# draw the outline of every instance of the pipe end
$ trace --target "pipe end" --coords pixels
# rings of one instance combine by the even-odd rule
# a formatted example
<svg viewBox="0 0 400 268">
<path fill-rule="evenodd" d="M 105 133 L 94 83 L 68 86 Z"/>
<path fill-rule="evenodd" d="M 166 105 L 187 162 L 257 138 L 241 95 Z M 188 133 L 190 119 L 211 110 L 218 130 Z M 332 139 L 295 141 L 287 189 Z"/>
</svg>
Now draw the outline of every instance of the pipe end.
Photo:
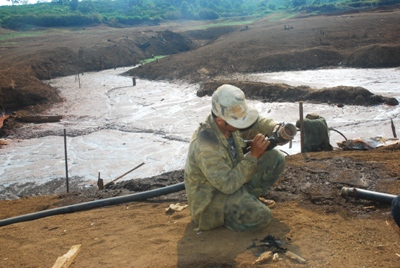
<svg viewBox="0 0 400 268">
<path fill-rule="evenodd" d="M 340 191 L 341 196 L 350 196 L 351 191 L 352 192 L 351 188 L 347 187 L 342 187 L 341 192 Z"/>
</svg>

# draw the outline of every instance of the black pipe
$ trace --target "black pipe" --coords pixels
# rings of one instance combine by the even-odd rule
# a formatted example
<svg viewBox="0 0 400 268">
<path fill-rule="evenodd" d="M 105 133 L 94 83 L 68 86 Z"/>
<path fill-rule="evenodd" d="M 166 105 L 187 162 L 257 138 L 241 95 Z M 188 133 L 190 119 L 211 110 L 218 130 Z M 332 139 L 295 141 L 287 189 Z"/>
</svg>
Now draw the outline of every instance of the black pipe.
<svg viewBox="0 0 400 268">
<path fill-rule="evenodd" d="M 391 209 L 391 213 L 393 217 L 393 218 L 398 226 L 400 227 L 400 195 L 397 196 L 397 197 L 393 199 Z"/>
<path fill-rule="evenodd" d="M 101 207 L 135 201 L 142 201 L 151 198 L 175 192 L 181 191 L 185 189 L 184 182 L 183 182 L 157 189 L 146 191 L 124 196 L 109 198 L 87 202 L 51 209 L 28 214 L 23 215 L 6 219 L 0 220 L 0 226 L 3 226 L 15 223 L 33 220 L 41 218 L 60 214 L 69 213 Z"/>
<path fill-rule="evenodd" d="M 341 191 L 341 195 L 344 196 L 348 196 L 360 198 L 370 200 L 386 203 L 391 203 L 396 196 L 396 195 L 389 194 L 377 192 L 366 190 L 356 188 L 342 187 Z"/>
</svg>

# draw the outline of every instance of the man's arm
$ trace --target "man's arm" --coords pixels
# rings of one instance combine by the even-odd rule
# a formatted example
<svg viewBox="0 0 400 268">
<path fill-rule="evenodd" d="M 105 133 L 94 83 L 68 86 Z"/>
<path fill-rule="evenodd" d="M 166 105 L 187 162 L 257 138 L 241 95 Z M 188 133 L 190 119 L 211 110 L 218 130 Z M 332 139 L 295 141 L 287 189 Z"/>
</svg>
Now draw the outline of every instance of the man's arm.
<svg viewBox="0 0 400 268">
<path fill-rule="evenodd" d="M 204 175 L 208 183 L 212 185 L 213 187 L 226 194 L 231 194 L 238 190 L 245 183 L 251 180 L 252 176 L 255 174 L 257 167 L 257 158 L 253 156 L 249 155 L 242 160 L 234 167 L 228 151 L 227 153 L 214 147 L 213 150 L 203 150 L 196 155 L 196 161 L 198 166 Z"/>
</svg>

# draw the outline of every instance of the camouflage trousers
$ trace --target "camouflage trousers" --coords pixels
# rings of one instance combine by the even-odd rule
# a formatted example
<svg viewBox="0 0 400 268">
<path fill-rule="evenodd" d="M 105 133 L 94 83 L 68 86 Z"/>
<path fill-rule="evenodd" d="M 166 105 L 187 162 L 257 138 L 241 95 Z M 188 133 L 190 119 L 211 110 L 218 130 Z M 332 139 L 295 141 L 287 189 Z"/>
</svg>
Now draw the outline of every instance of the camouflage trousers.
<svg viewBox="0 0 400 268">
<path fill-rule="evenodd" d="M 273 149 L 273 150 L 265 152 L 263 156 L 258 159 L 258 166 L 256 174 L 253 176 L 252 180 L 247 183 L 237 191 L 229 196 L 226 201 L 224 208 L 224 212 L 225 226 L 230 229 L 237 231 L 256 231 L 264 229 L 268 226 L 272 218 L 271 210 L 264 204 L 258 200 L 258 197 L 266 193 L 269 188 L 279 179 L 285 167 L 285 156 L 278 150 Z"/>
</svg>

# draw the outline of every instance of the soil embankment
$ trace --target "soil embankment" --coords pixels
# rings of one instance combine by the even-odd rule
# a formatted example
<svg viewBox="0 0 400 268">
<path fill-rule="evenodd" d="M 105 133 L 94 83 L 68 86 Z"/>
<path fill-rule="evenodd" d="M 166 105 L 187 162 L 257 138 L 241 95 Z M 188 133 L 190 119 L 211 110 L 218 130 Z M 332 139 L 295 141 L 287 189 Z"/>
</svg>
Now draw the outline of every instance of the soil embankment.
<svg viewBox="0 0 400 268">
<path fill-rule="evenodd" d="M 336 151 L 300 154 L 287 157 L 287 169 L 278 184 L 274 185 L 266 197 L 276 199 L 277 205 L 273 210 L 274 219 L 267 230 L 259 233 L 237 233 L 221 228 L 207 232 L 195 232 L 187 209 L 180 212 L 165 213 L 170 203 L 186 203 L 185 191 L 141 202 L 131 203 L 51 217 L 0 227 L 0 267 L 49 267 L 73 245 L 80 244 L 81 249 L 73 265 L 84 267 L 252 267 L 252 263 L 266 247 L 248 247 L 270 234 L 283 241 L 283 246 L 306 259 L 308 264 L 299 264 L 281 255 L 281 260 L 277 262 L 268 261 L 268 267 L 397 267 L 400 255 L 399 232 L 390 215 L 390 204 L 338 196 L 342 186 L 366 188 L 374 191 L 397 194 L 400 188 L 399 144 L 390 147 L 367 151 Z M 57 31 L 37 37 L 15 37 L 0 45 L 0 103 L 6 112 L 20 109 L 19 114 L 34 114 L 61 99 L 56 90 L 40 81 L 57 76 L 70 75 L 119 66 L 130 66 L 155 55 L 168 55 L 167 57 L 127 72 L 128 75 L 151 79 L 178 79 L 204 84 L 198 95 L 210 94 L 218 83 L 229 81 L 243 87 L 249 96 L 266 101 L 298 101 L 299 95 L 307 101 L 311 101 L 341 103 L 356 101 L 350 105 L 365 105 L 388 103 L 384 96 L 374 96 L 362 89 L 341 88 L 317 94 L 308 88 L 253 83 L 239 80 L 237 74 L 245 73 L 337 67 L 400 67 L 399 45 L 400 27 L 400 10 L 373 10 L 352 14 L 295 18 L 282 20 L 262 19 L 246 26 L 213 28 L 202 30 L 190 29 L 191 23 L 122 29 L 94 28 L 61 33 Z M 182 169 L 151 178 L 115 184 L 102 191 L 90 190 L 52 196 L 25 197 L 11 201 L 1 201 L 0 212 L 1 218 L 5 218 L 66 205 L 156 188 L 182 181 Z M 10 128 L 17 126 L 9 123 Z"/>
<path fill-rule="evenodd" d="M 393 67 L 400 66 L 400 47 L 397 40 L 400 35 L 400 11 L 395 8 L 391 11 L 376 9 L 360 13 L 324 16 L 314 16 L 276 20 L 272 17 L 267 17 L 248 25 L 207 28 L 203 30 L 196 29 L 202 22 L 184 22 L 176 24 L 118 29 L 99 27 L 66 31 L 51 30 L 37 36 L 21 37 L 9 38 L 0 48 L 0 104 L 5 111 L 13 111 L 28 108 L 28 113 L 33 113 L 32 106 L 39 108 L 36 104 L 43 104 L 61 101 L 56 90 L 40 81 L 54 77 L 76 74 L 121 66 L 131 66 L 158 55 L 165 55 L 166 57 L 131 70 L 125 74 L 148 79 L 178 79 L 201 83 L 222 78 L 235 79 L 236 73 L 246 73 L 338 67 Z M 0 33 L 13 36 L 14 32 L 2 29 Z"/>
</svg>

